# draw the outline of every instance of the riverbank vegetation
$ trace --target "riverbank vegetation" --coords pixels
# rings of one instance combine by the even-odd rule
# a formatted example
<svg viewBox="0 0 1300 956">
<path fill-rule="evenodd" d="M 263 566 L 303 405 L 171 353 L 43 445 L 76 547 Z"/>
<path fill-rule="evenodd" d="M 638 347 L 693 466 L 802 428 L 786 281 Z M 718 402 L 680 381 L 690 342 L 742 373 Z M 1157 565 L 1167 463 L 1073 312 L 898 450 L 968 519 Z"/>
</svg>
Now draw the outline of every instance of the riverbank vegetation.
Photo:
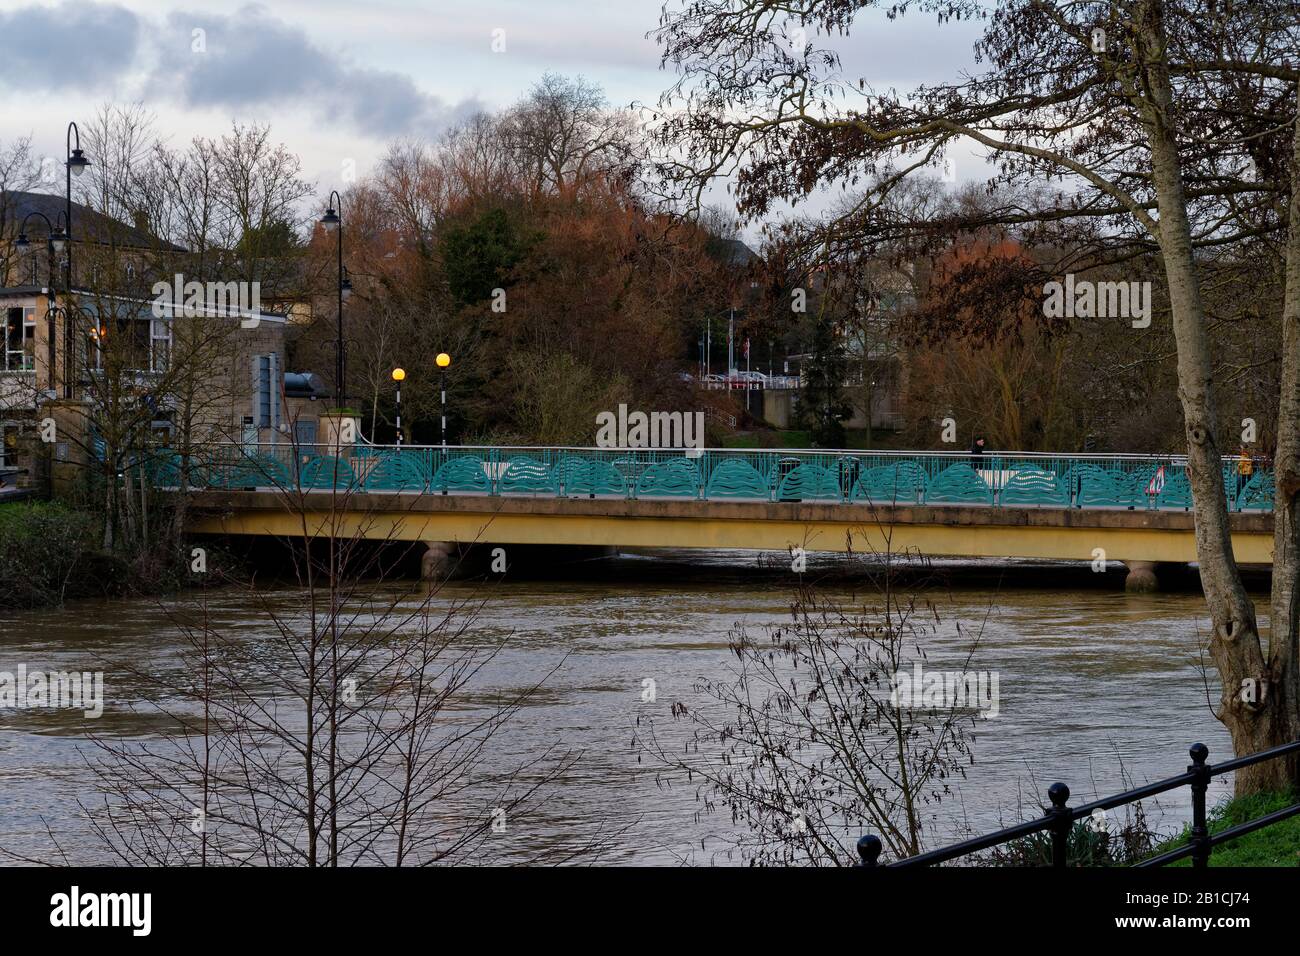
<svg viewBox="0 0 1300 956">
<path fill-rule="evenodd" d="M 89 515 L 56 503 L 24 502 L 0 505 L 0 608 L 33 608 L 57 605 L 67 598 L 102 593 L 107 582 L 103 564 L 97 557 L 94 521 Z"/>
<path fill-rule="evenodd" d="M 185 586 L 191 581 L 186 563 L 177 549 L 161 547 L 156 539 L 132 543 L 124 542 L 108 550 L 103 545 L 101 511 L 92 507 L 31 500 L 0 505 L 0 609 L 31 609 L 57 606 L 72 598 L 164 594 Z M 215 567 L 219 559 L 228 573 L 236 570 L 223 551 L 214 549 L 212 559 Z"/>
<path fill-rule="evenodd" d="M 1067 865 L 1073 867 L 1127 867 L 1187 845 L 1191 827 L 1186 825 L 1174 836 L 1152 824 L 1141 801 L 1076 823 L 1070 833 L 1067 845 Z M 1300 867 L 1300 817 L 1293 817 L 1214 848 L 1208 864 L 1212 867 Z M 1208 821 L 1211 835 L 1293 805 L 1300 797 L 1295 792 L 1266 792 L 1227 798 L 1209 810 Z M 970 858 L 969 864 L 996 867 L 1046 867 L 1052 863 L 1051 835 L 1043 832 L 1017 839 Z M 1176 867 L 1191 867 L 1190 858 L 1169 865 Z"/>
<path fill-rule="evenodd" d="M 1214 848 L 1209 860 L 1209 867 L 1300 867 L 1300 817 L 1293 817 Z M 1265 792 L 1225 800 L 1209 812 L 1209 828 L 1212 835 L 1282 809 L 1300 800 L 1300 792 Z M 1179 836 L 1154 848 L 1152 856 L 1186 845 L 1189 832 L 1185 829 Z M 1189 868 L 1190 860 L 1182 860 L 1172 865 Z"/>
</svg>

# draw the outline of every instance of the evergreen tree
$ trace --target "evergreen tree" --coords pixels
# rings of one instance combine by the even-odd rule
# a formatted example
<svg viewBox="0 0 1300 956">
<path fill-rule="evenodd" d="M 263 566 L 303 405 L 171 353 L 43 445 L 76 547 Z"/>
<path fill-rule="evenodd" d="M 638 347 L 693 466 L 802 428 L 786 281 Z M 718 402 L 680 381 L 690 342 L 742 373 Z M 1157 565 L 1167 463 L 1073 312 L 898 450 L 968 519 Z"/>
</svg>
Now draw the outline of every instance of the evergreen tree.
<svg viewBox="0 0 1300 956">
<path fill-rule="evenodd" d="M 814 325 L 811 351 L 804 362 L 796 418 L 798 424 L 809 431 L 812 444 L 817 447 L 842 449 L 847 441 L 842 421 L 853 413 L 844 396 L 844 385 L 847 369 L 846 352 L 834 320 L 823 312 Z"/>
</svg>

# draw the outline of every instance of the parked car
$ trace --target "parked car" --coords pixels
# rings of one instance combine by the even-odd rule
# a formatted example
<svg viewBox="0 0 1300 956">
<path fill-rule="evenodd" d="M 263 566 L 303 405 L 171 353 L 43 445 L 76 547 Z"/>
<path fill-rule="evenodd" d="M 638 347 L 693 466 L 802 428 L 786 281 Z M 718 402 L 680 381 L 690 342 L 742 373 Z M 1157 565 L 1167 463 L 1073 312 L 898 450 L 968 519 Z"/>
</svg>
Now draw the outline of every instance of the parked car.
<svg viewBox="0 0 1300 956">
<path fill-rule="evenodd" d="M 727 382 L 730 388 L 737 389 L 761 389 L 766 387 L 767 376 L 757 371 L 737 371 L 727 377 Z"/>
</svg>

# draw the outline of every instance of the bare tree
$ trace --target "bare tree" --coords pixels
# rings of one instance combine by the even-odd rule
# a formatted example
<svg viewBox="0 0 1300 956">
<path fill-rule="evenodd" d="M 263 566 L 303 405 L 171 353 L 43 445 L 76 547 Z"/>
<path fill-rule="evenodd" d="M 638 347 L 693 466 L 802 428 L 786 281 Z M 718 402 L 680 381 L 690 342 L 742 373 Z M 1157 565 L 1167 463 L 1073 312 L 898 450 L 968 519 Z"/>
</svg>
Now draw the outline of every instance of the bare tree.
<svg viewBox="0 0 1300 956">
<path fill-rule="evenodd" d="M 667 786 L 686 780 L 694 785 L 705 813 L 724 811 L 743 828 L 735 843 L 746 862 L 761 865 L 854 865 L 858 860 L 855 843 L 865 830 L 880 834 L 890 854 L 903 858 L 923 851 L 931 807 L 951 795 L 951 783 L 973 759 L 970 747 L 975 711 L 952 695 L 922 707 L 910 692 L 899 693 L 905 675 L 927 658 L 926 642 L 941 622 L 936 604 L 919 597 L 923 582 L 904 590 L 901 573 L 928 575 L 928 564 L 920 555 L 886 552 L 853 557 L 854 567 L 868 572 L 866 598 L 840 603 L 801 580 L 792 602 L 790 621 L 755 635 L 739 624 L 730 634 L 729 648 L 737 660 L 731 678 L 701 681 L 695 686 L 709 701 L 694 711 L 674 701 L 672 716 L 687 720 L 692 731 L 685 747 L 663 736 L 652 719 L 638 722 L 636 746 L 667 774 Z M 975 635 L 962 663 L 964 674 L 979 641 Z"/>
<path fill-rule="evenodd" d="M 791 7 L 754 0 L 700 0 L 664 17 L 658 36 L 680 79 L 664 97 L 658 141 L 675 153 L 662 164 L 670 179 L 695 198 L 716 175 L 735 174 L 740 208 L 751 217 L 837 182 L 873 182 L 853 208 L 808 230 L 807 240 L 866 246 L 901 229 L 877 211 L 900 182 L 934 167 L 963 142 L 988 152 L 998 181 L 1043 186 L 1033 206 L 1017 202 L 959 224 L 1032 224 L 1042 237 L 1080 230 L 1111 258 L 1159 252 L 1167 285 L 1196 523 L 1197 556 L 1213 627 L 1211 649 L 1223 686 L 1218 712 L 1241 755 L 1300 737 L 1300 300 L 1300 175 L 1296 94 L 1300 73 L 1289 58 L 1300 40 L 1300 25 L 1292 3 L 1229 4 L 1215 0 L 1084 3 L 1049 0 L 1004 0 L 991 8 L 971 0 L 924 0 L 885 4 L 869 0 L 809 0 Z M 1202 283 L 1204 254 L 1226 247 L 1256 247 L 1285 271 L 1271 628 L 1264 640 L 1235 561 L 1223 482 L 1220 436 Z M 988 66 L 972 75 L 907 91 L 881 91 L 844 75 L 838 53 L 818 40 L 851 30 L 861 12 L 936 13 L 941 22 L 968 17 L 986 22 L 975 51 Z M 1236 776 L 1240 792 L 1291 786 L 1300 774 L 1300 761 L 1269 761 Z M 908 223 L 902 229 L 922 233 L 935 224 Z"/>
<path fill-rule="evenodd" d="M 628 113 L 611 110 L 602 89 L 580 77 L 572 80 L 549 72 L 537 83 L 526 97 L 500 120 L 504 142 L 533 194 L 564 194 L 594 179 L 615 176 L 626 170 L 633 158 L 633 126 Z"/>
<path fill-rule="evenodd" d="M 0 260 L 0 286 L 14 285 L 24 278 L 20 257 L 13 252 L 12 244 L 20 224 L 16 218 L 12 194 L 32 190 L 39 183 L 39 169 L 31 153 L 31 137 L 22 137 L 14 140 L 0 148 L 0 245 L 3 249 L 3 256 Z"/>
<path fill-rule="evenodd" d="M 498 737 L 551 674 L 540 674 L 535 685 L 489 700 L 475 687 L 508 637 L 485 649 L 466 647 L 483 600 L 445 600 L 438 585 L 416 585 L 380 596 L 365 583 L 386 568 L 383 545 L 396 546 L 397 527 L 382 533 L 364 513 L 340 471 L 337 487 L 313 491 L 292 467 L 298 453 L 281 445 L 255 454 L 240 446 L 209 446 L 207 468 L 239 466 L 259 473 L 258 482 L 281 482 L 277 496 L 302 529 L 291 541 L 299 590 L 290 609 L 276 607 L 274 592 L 250 584 L 240 585 L 274 636 L 255 642 L 212 621 L 205 591 L 173 617 L 187 649 L 183 668 L 163 673 L 142 666 L 133 676 L 149 689 L 140 707 L 164 728 L 149 744 L 99 736 L 90 763 L 99 778 L 100 800 L 85 807 L 94 829 L 115 859 L 131 865 L 414 865 L 520 860 L 520 846 L 509 837 L 556 779 L 570 770 L 579 755 L 557 745 L 507 768 L 491 761 Z M 532 851 L 553 864 L 601 850 L 602 836 L 572 846 L 535 846 Z M 493 851 L 492 839 L 510 840 Z"/>
</svg>

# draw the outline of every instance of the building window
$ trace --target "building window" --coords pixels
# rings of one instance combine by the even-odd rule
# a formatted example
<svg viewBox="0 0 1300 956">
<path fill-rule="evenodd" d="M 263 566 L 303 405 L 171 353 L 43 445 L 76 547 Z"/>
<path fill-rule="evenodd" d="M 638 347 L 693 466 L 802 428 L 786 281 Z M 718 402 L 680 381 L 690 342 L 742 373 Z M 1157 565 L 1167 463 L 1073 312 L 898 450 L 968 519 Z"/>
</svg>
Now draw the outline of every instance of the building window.
<svg viewBox="0 0 1300 956">
<path fill-rule="evenodd" d="M 87 365 L 91 371 L 101 371 L 103 367 L 103 350 L 101 346 L 101 336 L 99 327 L 92 326 L 88 330 L 86 336 L 86 349 Z"/>
<path fill-rule="evenodd" d="M 16 422 L 0 422 L 0 467 L 16 467 L 18 463 L 18 450 L 20 437 L 24 431 L 29 430 L 29 426 Z"/>
<path fill-rule="evenodd" d="M 173 341 L 170 321 L 166 319 L 142 319 L 120 320 L 116 323 L 117 349 L 127 349 L 126 367 L 134 371 L 165 372 L 169 365 Z M 108 346 L 109 330 L 106 325 L 89 328 L 87 340 L 87 352 L 91 369 L 98 371 L 103 371 L 105 358 L 104 354 Z"/>
<path fill-rule="evenodd" d="M 260 355 L 258 359 L 258 385 L 257 406 L 259 413 L 257 422 L 258 428 L 269 428 L 271 424 L 271 363 L 269 355 Z"/>
<path fill-rule="evenodd" d="M 174 430 L 174 426 L 171 420 L 172 411 L 164 410 L 155 413 L 155 417 L 150 426 L 151 433 L 154 439 L 162 445 L 170 444 Z"/>
<path fill-rule="evenodd" d="M 166 319 L 152 318 L 151 333 L 150 366 L 153 372 L 166 372 L 169 363 L 172 340 L 171 322 Z"/>
<path fill-rule="evenodd" d="M 280 401 L 281 377 L 279 356 L 276 352 L 252 356 L 253 392 L 252 399 L 253 409 L 252 424 L 259 429 L 266 428 L 279 429 L 281 424 L 281 412 Z"/>
<path fill-rule="evenodd" d="M 35 307 L 12 307 L 7 309 L 4 332 L 5 342 L 3 370 L 13 372 L 35 370 L 35 345 L 36 311 Z"/>
</svg>

